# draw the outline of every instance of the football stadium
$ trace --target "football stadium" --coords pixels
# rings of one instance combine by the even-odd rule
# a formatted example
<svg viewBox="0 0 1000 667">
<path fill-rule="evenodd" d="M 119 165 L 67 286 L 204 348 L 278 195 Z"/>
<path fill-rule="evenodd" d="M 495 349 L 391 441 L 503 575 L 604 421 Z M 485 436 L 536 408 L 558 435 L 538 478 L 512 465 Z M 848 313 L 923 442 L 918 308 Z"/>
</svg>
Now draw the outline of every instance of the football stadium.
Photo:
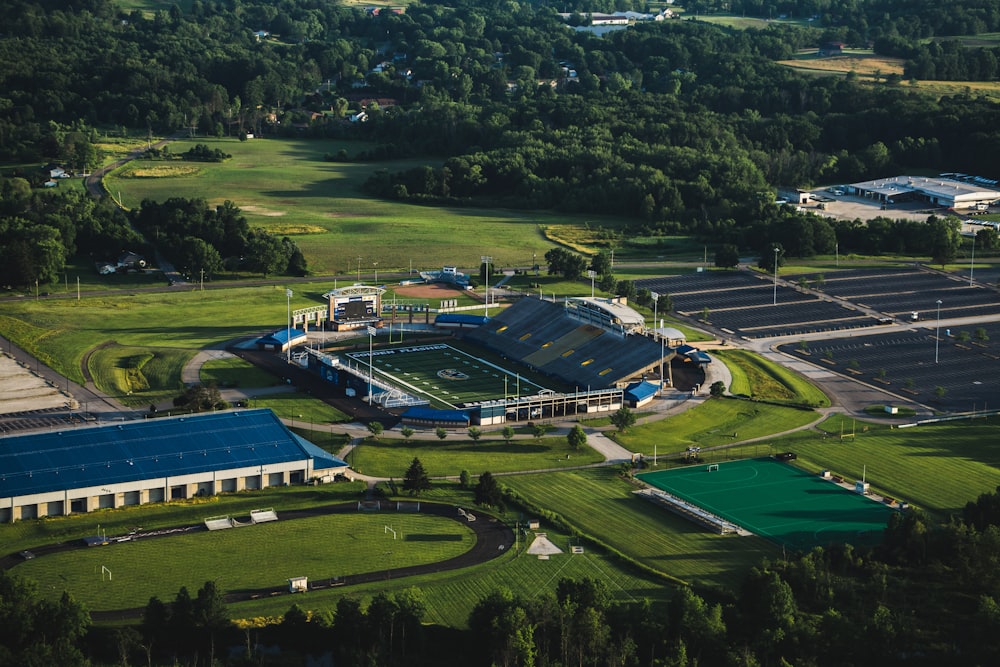
<svg viewBox="0 0 1000 667">
<path fill-rule="evenodd" d="M 560 300 L 524 296 L 492 318 L 452 313 L 437 314 L 434 327 L 462 344 L 391 344 L 338 354 L 307 349 L 304 363 L 308 368 L 346 393 L 399 415 L 404 423 L 425 426 L 464 427 L 610 411 L 639 400 L 632 390 L 653 386 L 657 392 L 673 384 L 671 364 L 676 359 L 697 368 L 711 360 L 704 354 L 694 354 L 677 330 L 647 328 L 643 317 L 620 298 L 609 299 L 586 297 Z M 365 321 L 371 341 L 382 322 L 370 315 Z"/>
</svg>

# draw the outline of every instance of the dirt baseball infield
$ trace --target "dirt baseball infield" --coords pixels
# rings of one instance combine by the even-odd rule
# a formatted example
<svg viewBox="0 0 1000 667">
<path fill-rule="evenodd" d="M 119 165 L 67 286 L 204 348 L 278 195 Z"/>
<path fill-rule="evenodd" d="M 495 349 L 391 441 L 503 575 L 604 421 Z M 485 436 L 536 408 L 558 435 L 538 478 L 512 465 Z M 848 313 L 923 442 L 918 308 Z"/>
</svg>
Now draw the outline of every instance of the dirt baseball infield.
<svg viewBox="0 0 1000 667">
<path fill-rule="evenodd" d="M 453 286 L 439 283 L 426 284 L 396 287 L 393 291 L 400 297 L 415 298 L 431 298 L 436 299 L 453 298 L 463 293 L 463 291 L 457 289 Z"/>
</svg>

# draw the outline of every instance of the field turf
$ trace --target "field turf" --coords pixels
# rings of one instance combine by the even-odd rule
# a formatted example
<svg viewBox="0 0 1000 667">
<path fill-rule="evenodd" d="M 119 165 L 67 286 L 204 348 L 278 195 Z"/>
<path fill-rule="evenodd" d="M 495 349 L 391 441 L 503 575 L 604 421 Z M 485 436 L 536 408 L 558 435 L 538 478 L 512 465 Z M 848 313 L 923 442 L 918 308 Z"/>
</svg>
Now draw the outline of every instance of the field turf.
<svg viewBox="0 0 1000 667">
<path fill-rule="evenodd" d="M 868 498 L 854 493 L 816 475 L 768 458 L 761 458 L 718 464 L 718 470 L 709 472 L 708 465 L 701 464 L 674 470 L 640 474 L 643 481 L 726 519 L 752 532 L 793 548 L 803 550 L 836 542 L 869 544 L 879 541 L 892 510 Z"/>
<path fill-rule="evenodd" d="M 534 395 L 544 388 L 493 364 L 446 345 L 423 346 L 383 349 L 373 352 L 372 363 L 375 372 L 385 380 L 395 385 L 404 387 L 411 393 L 429 398 L 437 406 L 455 407 L 458 403 L 495 399 L 505 395 L 510 397 Z M 369 360 L 367 351 L 348 354 L 360 369 L 365 370 Z"/>
</svg>

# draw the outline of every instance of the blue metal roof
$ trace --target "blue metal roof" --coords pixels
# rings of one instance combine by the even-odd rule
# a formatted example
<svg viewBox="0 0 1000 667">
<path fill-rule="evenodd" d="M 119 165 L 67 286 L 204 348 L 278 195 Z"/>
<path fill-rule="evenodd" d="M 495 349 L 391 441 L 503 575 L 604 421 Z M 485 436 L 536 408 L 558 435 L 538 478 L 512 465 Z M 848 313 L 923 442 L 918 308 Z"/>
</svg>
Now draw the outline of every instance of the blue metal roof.
<svg viewBox="0 0 1000 667">
<path fill-rule="evenodd" d="M 281 329 L 264 336 L 257 340 L 257 344 L 276 345 L 284 346 L 289 341 L 289 336 L 293 344 L 303 338 L 307 338 L 307 333 L 301 330 L 295 329 L 288 330 L 286 329 Z"/>
<path fill-rule="evenodd" d="M 466 324 L 480 326 L 486 324 L 490 318 L 481 315 L 477 315 L 458 313 L 444 313 L 435 316 L 435 324 Z"/>
<path fill-rule="evenodd" d="M 624 393 L 626 398 L 630 398 L 636 401 L 641 401 L 656 395 L 659 387 L 654 383 L 644 381 L 642 382 L 634 383 L 627 386 Z"/>
<path fill-rule="evenodd" d="M 409 408 L 402 414 L 402 418 L 432 420 L 439 422 L 448 422 L 467 423 L 470 418 L 468 412 L 460 410 L 439 410 L 432 408 L 415 406 Z"/>
<path fill-rule="evenodd" d="M 304 441 L 291 432 L 269 408 L 142 420 L 95 427 L 82 427 L 42 433 L 9 436 L 0 440 L 0 497 L 7 497 L 237 468 L 303 460 L 319 456 L 302 445 Z M 320 450 L 326 459 L 338 460 Z"/>
</svg>

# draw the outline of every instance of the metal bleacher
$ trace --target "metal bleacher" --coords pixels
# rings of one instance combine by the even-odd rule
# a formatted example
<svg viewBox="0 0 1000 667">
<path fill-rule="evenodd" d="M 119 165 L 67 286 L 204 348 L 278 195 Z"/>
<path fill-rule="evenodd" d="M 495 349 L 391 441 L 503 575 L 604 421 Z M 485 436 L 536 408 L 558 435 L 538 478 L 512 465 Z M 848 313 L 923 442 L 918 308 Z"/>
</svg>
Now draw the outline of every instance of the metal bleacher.
<svg viewBox="0 0 1000 667">
<path fill-rule="evenodd" d="M 467 334 L 468 339 L 568 383 L 596 388 L 608 387 L 658 362 L 661 354 L 661 344 L 641 335 L 621 335 L 591 324 L 585 324 L 567 314 L 563 305 L 539 299 L 526 298 L 519 301 L 483 326 Z"/>
</svg>

